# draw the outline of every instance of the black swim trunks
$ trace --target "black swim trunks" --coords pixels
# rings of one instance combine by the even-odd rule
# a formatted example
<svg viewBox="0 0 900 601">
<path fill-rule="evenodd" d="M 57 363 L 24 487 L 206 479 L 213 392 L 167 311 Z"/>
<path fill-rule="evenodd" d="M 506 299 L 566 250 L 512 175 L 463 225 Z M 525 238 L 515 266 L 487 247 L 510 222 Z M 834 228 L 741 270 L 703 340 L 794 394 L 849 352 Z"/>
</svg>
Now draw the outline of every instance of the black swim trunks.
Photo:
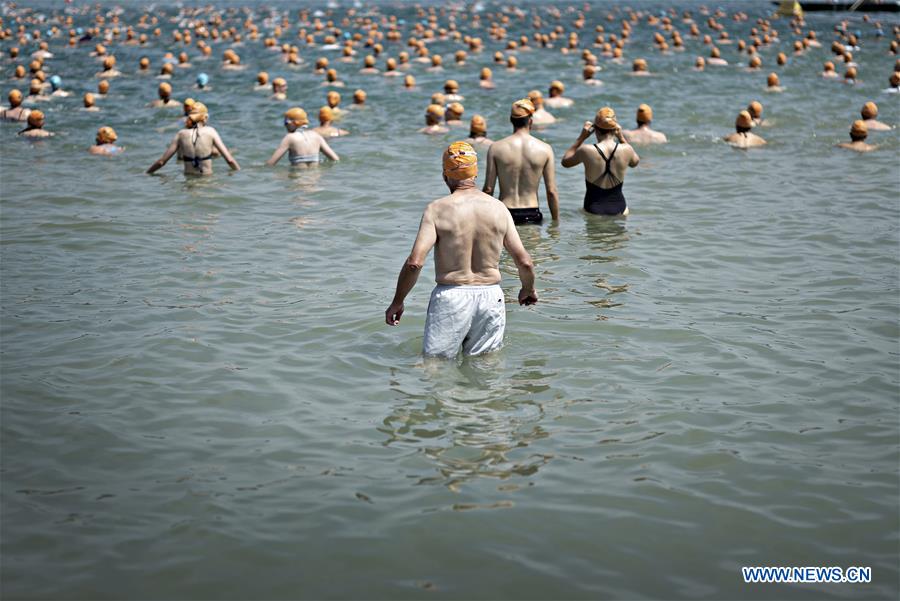
<svg viewBox="0 0 900 601">
<path fill-rule="evenodd" d="M 543 216 L 539 208 L 512 208 L 508 209 L 513 219 L 514 223 L 518 225 L 525 224 L 539 224 L 542 222 Z"/>
</svg>

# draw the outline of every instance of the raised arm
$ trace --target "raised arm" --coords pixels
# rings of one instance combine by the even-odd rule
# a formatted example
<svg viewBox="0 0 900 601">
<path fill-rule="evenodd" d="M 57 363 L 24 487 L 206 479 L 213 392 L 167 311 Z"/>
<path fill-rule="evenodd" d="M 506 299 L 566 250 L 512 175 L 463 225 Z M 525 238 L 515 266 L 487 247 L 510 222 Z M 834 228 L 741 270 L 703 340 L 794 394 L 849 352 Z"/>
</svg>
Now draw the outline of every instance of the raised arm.
<svg viewBox="0 0 900 601">
<path fill-rule="evenodd" d="M 564 168 L 570 168 L 582 163 L 582 158 L 579 150 L 584 142 L 594 131 L 594 126 L 592 122 L 586 121 L 576 141 L 567 149 L 562 158 L 561 163 Z"/>
<path fill-rule="evenodd" d="M 385 320 L 388 325 L 394 326 L 398 325 L 404 311 L 404 300 L 417 281 L 420 272 L 431 249 L 438 240 L 433 218 L 433 210 L 430 205 L 424 212 L 412 251 L 401 269 L 398 279 L 394 298 L 385 313 Z"/>
<path fill-rule="evenodd" d="M 334 152 L 325 139 L 325 138 L 320 135 L 320 151 L 328 158 L 333 161 L 340 161 L 339 157 L 336 152 Z"/>
<path fill-rule="evenodd" d="M 505 248 L 510 254 L 516 264 L 522 286 L 518 295 L 519 304 L 530 305 L 539 302 L 534 286 L 535 277 L 532 259 L 522 243 L 511 215 L 507 210 L 507 230 L 503 242 Z"/>
<path fill-rule="evenodd" d="M 544 166 L 543 173 L 548 205 L 554 222 L 559 220 L 559 209 L 558 192 L 555 177 L 555 159 L 552 147 L 549 150 L 548 158 Z"/>
<path fill-rule="evenodd" d="M 629 163 L 629 167 L 635 167 L 640 163 L 640 158 L 636 151 L 631 146 L 631 157 Z"/>
<path fill-rule="evenodd" d="M 172 141 L 163 154 L 157 161 L 152 164 L 150 168 L 145 172 L 148 174 L 152 174 L 164 166 L 176 152 L 178 145 L 178 134 L 176 134 Z"/>
<path fill-rule="evenodd" d="M 289 139 L 288 135 L 285 135 L 282 140 L 280 144 L 276 149 L 270 158 L 266 163 L 267 166 L 273 166 L 277 164 L 284 154 L 288 151 L 289 147 Z"/>
<path fill-rule="evenodd" d="M 494 157 L 493 144 L 488 148 L 487 161 L 487 166 L 485 178 L 485 182 L 483 188 L 483 192 L 489 195 L 493 195 L 494 188 L 497 176 L 497 171 Z"/>
<path fill-rule="evenodd" d="M 216 148 L 232 170 L 240 170 L 240 167 L 228 150 L 222 141 L 217 131 L 214 131 L 213 142 L 214 147 Z"/>
</svg>

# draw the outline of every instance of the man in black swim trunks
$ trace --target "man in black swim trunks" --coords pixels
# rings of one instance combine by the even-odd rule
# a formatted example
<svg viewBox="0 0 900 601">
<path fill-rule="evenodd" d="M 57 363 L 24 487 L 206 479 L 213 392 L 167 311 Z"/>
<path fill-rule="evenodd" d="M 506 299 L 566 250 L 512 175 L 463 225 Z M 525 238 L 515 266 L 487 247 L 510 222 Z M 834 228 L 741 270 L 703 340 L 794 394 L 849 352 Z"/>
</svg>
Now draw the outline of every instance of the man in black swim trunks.
<svg viewBox="0 0 900 601">
<path fill-rule="evenodd" d="M 516 224 L 540 224 L 543 216 L 539 208 L 538 195 L 540 180 L 544 179 L 548 204 L 553 221 L 559 220 L 558 196 L 555 178 L 554 154 L 550 145 L 532 136 L 530 132 L 535 108 L 531 101 L 526 98 L 513 102 L 510 118 L 514 130 L 513 134 L 492 144 L 487 154 L 487 171 L 483 191 L 492 196 L 496 180 L 500 180 L 500 199 L 508 208 Z"/>
</svg>

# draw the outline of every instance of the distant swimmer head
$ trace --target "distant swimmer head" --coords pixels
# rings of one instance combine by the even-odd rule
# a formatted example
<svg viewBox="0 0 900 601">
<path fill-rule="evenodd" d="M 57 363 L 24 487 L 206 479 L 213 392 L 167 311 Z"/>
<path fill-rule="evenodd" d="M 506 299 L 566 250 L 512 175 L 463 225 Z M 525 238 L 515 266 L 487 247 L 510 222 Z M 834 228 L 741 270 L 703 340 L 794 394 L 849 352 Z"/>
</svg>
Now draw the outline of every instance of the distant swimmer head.
<svg viewBox="0 0 900 601">
<path fill-rule="evenodd" d="M 209 81 L 209 76 L 204 72 L 202 72 L 197 75 L 196 80 L 198 87 L 203 88 L 208 85 Z"/>
<path fill-rule="evenodd" d="M 648 124 L 652 122 L 653 116 L 652 110 L 650 106 L 646 104 L 640 104 L 637 110 L 636 119 L 638 125 L 644 124 Z"/>
<path fill-rule="evenodd" d="M 101 80 L 98 84 L 98 93 L 102 95 L 106 95 L 110 88 L 110 83 L 106 80 Z"/>
<path fill-rule="evenodd" d="M 386 62 L 386 67 L 388 71 L 393 71 L 397 69 L 397 63 L 396 59 L 392 58 L 388 58 Z"/>
<path fill-rule="evenodd" d="M 449 104 L 446 110 L 446 121 L 456 120 L 460 120 L 464 112 L 464 106 L 458 102 L 454 102 Z"/>
<path fill-rule="evenodd" d="M 33 60 L 29 65 L 29 70 L 33 73 L 40 71 L 42 67 L 42 63 L 37 60 Z"/>
<path fill-rule="evenodd" d="M 779 52 L 777 56 L 777 64 L 781 66 L 785 65 L 787 62 L 787 58 L 786 56 L 783 52 Z"/>
<path fill-rule="evenodd" d="M 603 107 L 595 114 L 594 124 L 597 129 L 606 130 L 615 130 L 619 128 L 619 125 L 616 119 L 615 111 L 610 107 Z"/>
<path fill-rule="evenodd" d="M 507 59 L 507 68 L 510 69 L 514 69 L 518 66 L 518 61 L 516 56 L 509 56 Z"/>
<path fill-rule="evenodd" d="M 284 124 L 287 126 L 302 127 L 309 124 L 309 120 L 307 114 L 301 107 L 293 107 L 284 113 Z"/>
<path fill-rule="evenodd" d="M 276 93 L 281 93 L 287 91 L 287 83 L 285 79 L 280 77 L 276 77 L 272 82 L 273 92 Z"/>
<path fill-rule="evenodd" d="M 710 57 L 713 58 L 720 58 L 720 52 L 718 48 L 713 46 L 710 52 Z"/>
<path fill-rule="evenodd" d="M 635 72 L 647 72 L 648 68 L 647 60 L 640 58 L 633 60 L 632 71 Z"/>
<path fill-rule="evenodd" d="M 772 87 L 778 87 L 780 84 L 779 78 L 777 74 L 773 72 L 767 76 L 767 86 L 771 88 Z"/>
<path fill-rule="evenodd" d="M 326 96 L 327 103 L 329 107 L 334 108 L 338 107 L 341 101 L 341 96 L 338 92 L 334 91 L 329 91 Z"/>
<path fill-rule="evenodd" d="M 32 110 L 27 118 L 27 122 L 30 127 L 35 128 L 41 128 L 44 124 L 45 119 L 43 111 L 38 110 Z"/>
<path fill-rule="evenodd" d="M 432 66 L 441 66 L 442 64 L 442 56 L 438 54 L 436 54 L 431 56 L 431 60 Z"/>
<path fill-rule="evenodd" d="M 319 111 L 318 117 L 321 125 L 325 125 L 333 121 L 334 115 L 331 107 L 327 106 L 322 106 Z"/>
<path fill-rule="evenodd" d="M 331 68 L 326 71 L 326 78 L 328 82 L 333 82 L 337 81 L 338 75 L 337 77 L 337 72 L 335 69 Z"/>
<path fill-rule="evenodd" d="M 492 76 L 492 71 L 491 69 L 487 67 L 483 67 L 480 72 L 480 79 L 486 81 L 491 80 Z"/>
<path fill-rule="evenodd" d="M 444 82 L 444 92 L 447 94 L 453 94 L 457 93 L 459 89 L 459 85 L 457 81 L 451 79 Z"/>
<path fill-rule="evenodd" d="M 510 120 L 526 119 L 532 117 L 532 116 L 536 110 L 535 106 L 529 98 L 523 98 L 512 103 L 510 115 Z"/>
<path fill-rule="evenodd" d="M 30 81 L 29 91 L 30 95 L 40 95 L 43 87 L 42 82 L 38 79 L 35 78 Z"/>
<path fill-rule="evenodd" d="M 259 86 L 264 86 L 268 84 L 269 77 L 267 72 L 262 71 L 257 74 L 257 81 Z"/>
<path fill-rule="evenodd" d="M 864 104 L 861 110 L 861 115 L 865 120 L 877 118 L 878 114 L 878 109 L 877 105 L 873 102 L 869 101 Z"/>
<path fill-rule="evenodd" d="M 318 70 L 323 70 L 327 68 L 329 63 L 328 59 L 324 57 L 321 57 L 316 60 L 315 67 Z"/>
<path fill-rule="evenodd" d="M 11 108 L 15 108 L 21 105 L 23 98 L 22 92 L 17 89 L 14 89 L 8 93 L 8 98 Z"/>
<path fill-rule="evenodd" d="M 150 66 L 150 59 L 147 57 L 141 57 L 139 63 L 140 70 L 148 70 Z"/>
<path fill-rule="evenodd" d="M 437 92 L 432 95 L 430 100 L 431 104 L 435 104 L 443 106 L 446 104 L 446 99 L 444 94 L 440 92 Z"/>
<path fill-rule="evenodd" d="M 443 106 L 436 104 L 431 104 L 426 108 L 426 112 L 425 116 L 427 125 L 433 125 L 438 124 L 444 116 L 445 112 Z"/>
<path fill-rule="evenodd" d="M 868 127 L 864 121 L 860 120 L 853 121 L 850 131 L 850 136 L 853 141 L 860 141 L 865 140 L 868 134 Z"/>
<path fill-rule="evenodd" d="M 416 81 L 413 75 L 409 74 L 407 74 L 404 78 L 404 86 L 407 88 L 411 88 L 415 87 Z"/>
<path fill-rule="evenodd" d="M 58 75 L 52 75 L 49 79 L 52 89 L 55 91 L 61 88 L 62 84 L 62 78 Z"/>
<path fill-rule="evenodd" d="M 372 68 L 375 66 L 376 60 L 374 55 L 367 55 L 364 60 L 364 64 L 366 68 Z"/>
<path fill-rule="evenodd" d="M 583 69 L 583 79 L 588 80 L 592 79 L 596 71 L 596 67 L 592 65 L 586 65 Z"/>
<path fill-rule="evenodd" d="M 748 131 L 752 128 L 753 124 L 753 120 L 750 113 L 746 110 L 742 110 L 738 115 L 735 122 L 735 127 L 738 132 L 743 132 Z"/>
<path fill-rule="evenodd" d="M 478 159 L 477 154 L 473 147 L 467 142 L 458 141 L 450 144 L 444 152 L 442 157 L 443 173 L 445 178 L 458 181 L 471 179 L 477 177 L 478 167 Z"/>
<path fill-rule="evenodd" d="M 528 98 L 532 103 L 535 107 L 535 110 L 542 108 L 544 102 L 542 93 L 538 90 L 531 90 L 528 94 Z"/>
<path fill-rule="evenodd" d="M 96 138 L 96 142 L 98 145 L 109 144 L 114 143 L 117 139 L 117 135 L 113 128 L 106 126 L 99 128 L 97 132 Z"/>
<path fill-rule="evenodd" d="M 116 60 L 114 56 L 108 56 L 103 60 L 103 65 L 105 70 L 112 70 L 116 64 Z"/>
<path fill-rule="evenodd" d="M 24 78 L 24 77 L 26 73 L 25 67 L 22 65 L 17 65 L 15 69 L 15 78 L 20 79 Z"/>
<path fill-rule="evenodd" d="M 857 71 L 856 67 L 850 66 L 845 72 L 845 77 L 844 75 L 846 81 L 854 81 L 857 76 Z"/>
<path fill-rule="evenodd" d="M 470 137 L 478 137 L 486 135 L 487 130 L 487 126 L 486 121 L 484 117 L 476 114 L 472 118 L 470 122 Z"/>
<path fill-rule="evenodd" d="M 750 69 L 757 69 L 761 67 L 762 63 L 761 59 L 758 55 L 754 54 L 750 59 L 748 65 Z"/>
<path fill-rule="evenodd" d="M 191 107 L 188 117 L 189 127 L 193 127 L 199 125 L 207 123 L 209 117 L 208 110 L 205 104 L 201 102 L 195 102 Z"/>
<path fill-rule="evenodd" d="M 833 72 L 835 71 L 835 67 L 834 63 L 830 61 L 826 61 L 823 66 L 824 72 Z"/>
<path fill-rule="evenodd" d="M 161 82 L 158 87 L 158 94 L 160 99 L 166 100 L 171 96 L 172 88 L 170 84 L 166 82 Z"/>
<path fill-rule="evenodd" d="M 698 56 L 695 61 L 695 68 L 699 70 L 700 70 L 704 69 L 706 62 L 704 58 L 699 56 Z"/>
<path fill-rule="evenodd" d="M 367 98 L 367 93 L 361 89 L 356 89 L 353 95 L 353 100 L 354 104 L 360 105 L 365 103 Z"/>
<path fill-rule="evenodd" d="M 193 106 L 196 102 L 194 99 L 189 97 L 183 101 L 183 113 L 186 117 L 190 112 Z"/>
<path fill-rule="evenodd" d="M 163 75 L 172 75 L 174 72 L 174 66 L 170 63 L 164 63 L 161 68 L 160 74 Z"/>
<path fill-rule="evenodd" d="M 10 58 L 14 58 L 18 57 L 19 53 L 19 48 L 17 47 L 11 47 L 9 50 L 9 56 Z"/>
<path fill-rule="evenodd" d="M 895 88 L 900 87 L 900 73 L 895 71 L 891 75 L 889 79 L 890 85 Z"/>
<path fill-rule="evenodd" d="M 747 106 L 747 111 L 749 112 L 753 119 L 760 119 L 762 115 L 763 109 L 763 105 L 758 101 L 753 101 Z"/>
</svg>

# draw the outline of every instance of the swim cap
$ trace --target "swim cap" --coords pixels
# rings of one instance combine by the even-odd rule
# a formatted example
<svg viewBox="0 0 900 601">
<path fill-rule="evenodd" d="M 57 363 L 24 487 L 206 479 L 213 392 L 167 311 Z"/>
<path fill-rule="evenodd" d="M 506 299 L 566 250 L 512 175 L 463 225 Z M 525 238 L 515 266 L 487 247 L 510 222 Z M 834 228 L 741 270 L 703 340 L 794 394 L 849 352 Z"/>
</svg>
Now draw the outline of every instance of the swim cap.
<svg viewBox="0 0 900 601">
<path fill-rule="evenodd" d="M 650 106 L 646 104 L 640 104 L 637 110 L 636 116 L 636 120 L 638 124 L 646 123 L 650 123 L 653 119 L 653 115 L 652 110 Z"/>
<path fill-rule="evenodd" d="M 527 98 L 524 98 L 513 102 L 511 109 L 510 117 L 515 119 L 532 116 L 536 109 L 531 100 Z"/>
<path fill-rule="evenodd" d="M 109 91 L 110 85 L 108 81 L 106 80 L 101 80 L 98 84 L 98 92 L 103 95 L 104 95 Z"/>
<path fill-rule="evenodd" d="M 486 120 L 480 115 L 474 115 L 470 122 L 470 135 L 475 136 L 482 136 L 486 134 Z"/>
<path fill-rule="evenodd" d="M 875 119 L 878 114 L 878 109 L 877 105 L 873 102 L 869 101 L 864 104 L 861 111 L 861 116 L 865 119 Z"/>
<path fill-rule="evenodd" d="M 32 110 L 29 115 L 27 120 L 28 125 L 35 128 L 39 127 L 43 124 L 44 120 L 44 115 L 42 111 L 38 110 Z"/>
<path fill-rule="evenodd" d="M 717 47 L 713 47 L 710 52 L 710 57 L 713 58 L 720 58 L 720 52 L 718 48 Z"/>
<path fill-rule="evenodd" d="M 166 82 L 161 82 L 158 87 L 158 93 L 161 99 L 166 99 L 171 95 L 172 88 L 170 84 Z"/>
<path fill-rule="evenodd" d="M 758 55 L 754 54 L 751 58 L 749 62 L 749 67 L 752 68 L 757 68 L 761 66 L 762 62 Z"/>
<path fill-rule="evenodd" d="M 891 86 L 896 87 L 900 86 L 900 73 L 896 72 L 892 73 L 889 79 Z"/>
<path fill-rule="evenodd" d="M 835 66 L 831 61 L 827 61 L 824 63 L 824 67 L 823 67 L 825 72 L 832 72 L 835 70 Z"/>
<path fill-rule="evenodd" d="M 375 58 L 373 55 L 369 55 L 365 57 L 364 62 L 365 67 L 370 68 L 374 67 L 375 65 Z"/>
<path fill-rule="evenodd" d="M 329 63 L 327 58 L 323 57 L 321 57 L 316 60 L 315 67 L 317 69 L 323 69 L 327 67 Z"/>
<path fill-rule="evenodd" d="M 396 59 L 392 58 L 388 58 L 386 62 L 387 70 L 391 71 L 396 70 L 397 64 Z"/>
<path fill-rule="evenodd" d="M 39 95 L 42 90 L 42 82 L 37 79 L 32 79 L 30 82 L 30 89 L 29 91 L 31 95 Z"/>
<path fill-rule="evenodd" d="M 787 57 L 786 56 L 783 52 L 779 52 L 777 56 L 777 64 L 780 65 L 785 65 L 787 61 Z"/>
<path fill-rule="evenodd" d="M 529 99 L 535 107 L 535 110 L 539 109 L 543 104 L 543 98 L 542 93 L 538 90 L 531 90 L 528 94 Z"/>
<path fill-rule="evenodd" d="M 702 69 L 705 65 L 705 59 L 702 57 L 697 56 L 695 63 L 695 67 Z"/>
<path fill-rule="evenodd" d="M 865 122 L 861 120 L 857 120 L 853 122 L 850 130 L 850 134 L 852 138 L 857 139 L 863 139 L 867 136 L 868 132 L 868 128 Z"/>
<path fill-rule="evenodd" d="M 480 75 L 480 79 L 483 80 L 490 80 L 492 76 L 492 72 L 490 68 L 485 67 L 481 69 Z"/>
<path fill-rule="evenodd" d="M 845 73 L 845 79 L 855 79 L 857 74 L 857 70 L 856 67 L 850 66 L 852 67 L 848 67 Z"/>
<path fill-rule="evenodd" d="M 452 79 L 445 82 L 444 87 L 445 92 L 449 93 L 453 92 L 458 91 L 459 85 L 457 81 Z"/>
<path fill-rule="evenodd" d="M 183 102 L 183 107 L 184 115 L 186 116 L 190 113 L 191 109 L 196 102 L 193 98 L 186 98 Z"/>
<path fill-rule="evenodd" d="M 751 129 L 753 125 L 752 118 L 750 114 L 747 110 L 742 110 L 736 119 L 735 124 L 736 128 L 747 129 Z"/>
<path fill-rule="evenodd" d="M 112 56 L 109 56 L 104 59 L 103 63 L 105 71 L 106 70 L 110 70 L 114 67 L 116 63 L 116 59 Z"/>
<path fill-rule="evenodd" d="M 477 165 L 478 161 L 477 154 L 472 146 L 465 142 L 460 141 L 450 144 L 443 154 L 442 159 L 444 176 L 450 179 L 459 180 L 464 180 L 476 177 L 478 172 Z"/>
<path fill-rule="evenodd" d="M 442 56 L 437 54 L 433 55 L 432 54 L 431 61 L 433 66 L 441 66 L 442 64 Z"/>
<path fill-rule="evenodd" d="M 753 101 L 748 105 L 747 110 L 751 115 L 755 119 L 759 119 L 763 111 L 763 105 L 758 101 Z"/>
<path fill-rule="evenodd" d="M 645 59 L 640 58 L 633 61 L 633 72 L 643 72 L 647 71 L 647 63 Z"/>
<path fill-rule="evenodd" d="M 426 109 L 426 116 L 430 116 L 440 118 L 444 116 L 445 112 L 443 107 L 437 104 L 430 104 Z"/>
<path fill-rule="evenodd" d="M 172 64 L 170 63 L 165 63 L 162 67 L 160 73 L 162 74 L 166 74 L 170 75 L 174 73 L 174 68 Z"/>
<path fill-rule="evenodd" d="M 518 62 L 517 57 L 513 56 L 509 56 L 507 60 L 507 64 L 509 68 L 513 68 L 517 66 Z"/>
<path fill-rule="evenodd" d="M 326 77 L 329 82 L 333 82 L 337 80 L 337 74 L 336 70 L 332 68 L 333 69 L 328 69 L 326 72 Z"/>
<path fill-rule="evenodd" d="M 14 89 L 8 93 L 8 98 L 11 108 L 16 108 L 21 104 L 23 97 L 22 93 L 18 89 Z"/>
<path fill-rule="evenodd" d="M 60 88 L 62 84 L 62 80 L 60 76 L 56 75 L 52 75 L 49 80 L 54 91 Z"/>
<path fill-rule="evenodd" d="M 331 108 L 327 106 L 324 106 L 320 108 L 318 116 L 320 123 L 324 125 L 325 123 L 333 121 L 334 116 Z"/>
<path fill-rule="evenodd" d="M 83 103 L 85 108 L 89 108 L 94 106 L 95 100 L 94 95 L 88 92 L 84 94 L 83 99 Z"/>
<path fill-rule="evenodd" d="M 106 126 L 99 128 L 96 137 L 97 144 L 106 144 L 115 142 L 117 139 L 117 135 L 113 128 Z"/>
<path fill-rule="evenodd" d="M 197 124 L 206 123 L 208 119 L 208 111 L 206 106 L 201 102 L 195 102 L 191 107 L 188 117 L 193 124 Z"/>
<path fill-rule="evenodd" d="M 9 50 L 9 57 L 11 58 L 15 58 L 18 56 L 19 52 L 19 48 L 17 47 L 11 47 Z"/>
<path fill-rule="evenodd" d="M 354 103 L 359 104 L 363 104 L 368 96 L 365 91 L 361 89 L 357 89 L 354 93 L 353 97 Z"/>
<path fill-rule="evenodd" d="M 141 69 L 145 69 L 149 68 L 150 64 L 150 61 L 148 57 L 142 57 L 139 62 L 140 67 Z"/>
<path fill-rule="evenodd" d="M 42 63 L 38 60 L 34 60 L 29 64 L 29 68 L 32 73 L 34 73 L 41 70 Z"/>
<path fill-rule="evenodd" d="M 446 102 L 444 94 L 440 92 L 437 92 L 431 95 L 431 104 L 437 104 L 443 106 Z"/>
<path fill-rule="evenodd" d="M 416 82 L 414 76 L 410 75 L 412 74 L 407 74 L 404 78 L 404 86 L 408 88 L 410 88 L 414 87 Z"/>
<path fill-rule="evenodd" d="M 337 92 L 332 90 L 327 93 L 326 97 L 328 105 L 332 108 L 334 108 L 338 106 L 341 100 L 341 95 Z"/>
<path fill-rule="evenodd" d="M 206 73 L 202 72 L 197 75 L 196 81 L 198 86 L 202 88 L 208 84 L 209 80 L 209 76 Z"/>
<path fill-rule="evenodd" d="M 767 85 L 770 87 L 774 87 L 779 86 L 779 79 L 777 74 L 773 72 L 767 76 Z"/>
<path fill-rule="evenodd" d="M 447 118 L 449 121 L 452 117 L 458 119 L 464 114 L 464 108 L 462 104 L 458 102 L 452 102 L 447 108 Z"/>
<path fill-rule="evenodd" d="M 309 122 L 307 114 L 302 108 L 294 107 L 284 113 L 284 120 L 291 122 L 296 126 L 301 127 L 308 124 Z"/>
<path fill-rule="evenodd" d="M 550 83 L 549 89 L 551 92 L 555 91 L 561 94 L 564 92 L 565 88 L 564 84 L 560 80 L 555 80 Z"/>
<path fill-rule="evenodd" d="M 603 107 L 595 114 L 594 124 L 598 129 L 607 130 L 613 130 L 618 129 L 619 125 L 616 120 L 616 116 L 614 110 L 609 107 Z"/>
<path fill-rule="evenodd" d="M 18 78 L 23 78 L 25 75 L 25 70 L 24 66 L 20 65 L 17 65 L 15 69 L 15 77 Z"/>
</svg>

